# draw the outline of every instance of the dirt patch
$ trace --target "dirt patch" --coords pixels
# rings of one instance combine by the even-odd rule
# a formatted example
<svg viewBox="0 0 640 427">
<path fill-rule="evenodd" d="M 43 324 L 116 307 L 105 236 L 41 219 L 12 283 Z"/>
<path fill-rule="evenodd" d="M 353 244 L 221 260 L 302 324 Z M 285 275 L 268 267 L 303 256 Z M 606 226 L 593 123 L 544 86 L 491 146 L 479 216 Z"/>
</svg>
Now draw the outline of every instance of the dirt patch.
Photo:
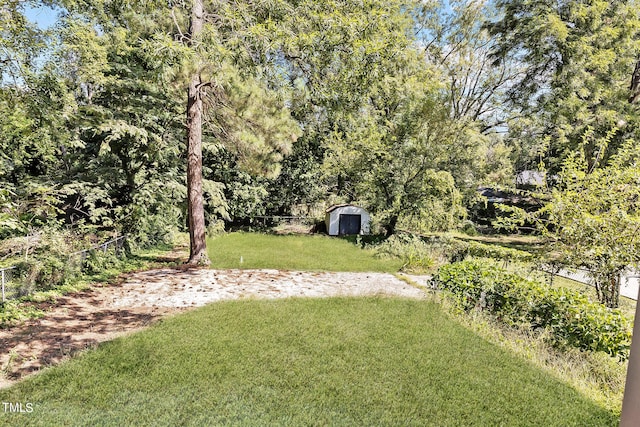
<svg viewBox="0 0 640 427">
<path fill-rule="evenodd" d="M 389 295 L 411 298 L 424 298 L 424 293 L 391 275 L 382 273 L 341 273 L 264 270 L 219 270 L 172 268 L 164 268 L 127 274 L 120 283 L 65 296 L 47 307 L 46 317 L 0 332 L 0 366 L 4 375 L 0 381 L 0 386 L 8 386 L 24 376 L 60 362 L 78 352 L 95 346 L 99 343 L 144 328 L 163 316 L 221 300 L 248 298 L 320 297 L 367 295 Z"/>
<path fill-rule="evenodd" d="M 57 364 L 80 351 L 94 347 L 101 342 L 113 339 L 128 332 L 134 331 L 147 326 L 160 317 L 179 310 L 175 309 L 140 307 L 111 309 L 105 303 L 113 287 L 93 289 L 59 298 L 55 304 L 49 304 L 44 318 L 29 321 L 19 326 L 6 330 L 0 331 L 0 364 L 3 374 L 0 378 L 0 387 L 7 386 L 24 376 L 37 371 L 44 367 Z"/>
</svg>

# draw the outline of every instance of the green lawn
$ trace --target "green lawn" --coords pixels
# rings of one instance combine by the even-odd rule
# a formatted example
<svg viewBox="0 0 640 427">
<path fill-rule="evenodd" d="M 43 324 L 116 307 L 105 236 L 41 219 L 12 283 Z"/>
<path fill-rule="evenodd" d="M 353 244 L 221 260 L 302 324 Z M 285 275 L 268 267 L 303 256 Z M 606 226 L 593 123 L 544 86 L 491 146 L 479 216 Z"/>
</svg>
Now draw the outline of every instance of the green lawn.
<svg viewBox="0 0 640 427">
<path fill-rule="evenodd" d="M 515 249 L 535 254 L 540 252 L 543 248 L 540 238 L 532 235 L 483 235 L 471 236 L 462 233 L 450 232 L 440 234 L 450 236 L 463 241 L 473 241 L 489 245 L 493 245 L 511 249 Z"/>
<path fill-rule="evenodd" d="M 33 412 L 20 414 L 0 413 L 0 422 L 6 425 L 137 425 L 248 425 L 310 425 L 557 426 L 604 426 L 617 424 L 617 417 L 578 394 L 575 390 L 468 331 L 445 316 L 437 304 L 427 301 L 374 298 L 336 298 L 330 299 L 250 300 L 218 303 L 168 319 L 140 333 L 100 345 L 98 349 L 0 392 L 1 402 L 33 403 Z"/>
<path fill-rule="evenodd" d="M 397 272 L 403 264 L 400 260 L 385 260 L 376 258 L 373 253 L 343 239 L 318 235 L 274 235 L 255 233 L 244 233 L 238 232 L 224 235 L 207 240 L 209 255 L 212 261 L 211 268 L 243 268 L 252 269 L 267 268 L 291 270 L 324 271 L 360 271 Z"/>
</svg>

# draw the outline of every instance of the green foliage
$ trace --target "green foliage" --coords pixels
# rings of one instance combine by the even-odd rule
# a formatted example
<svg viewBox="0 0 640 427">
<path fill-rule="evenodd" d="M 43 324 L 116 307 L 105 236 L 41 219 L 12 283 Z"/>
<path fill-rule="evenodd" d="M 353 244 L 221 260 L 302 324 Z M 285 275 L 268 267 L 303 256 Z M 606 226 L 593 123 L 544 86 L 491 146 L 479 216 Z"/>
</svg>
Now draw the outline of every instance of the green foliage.
<svg viewBox="0 0 640 427">
<path fill-rule="evenodd" d="M 469 257 L 484 258 L 491 258 L 497 261 L 508 262 L 525 262 L 533 260 L 533 255 L 527 252 L 495 245 L 490 245 L 472 241 L 464 241 L 448 236 L 433 236 L 421 237 L 417 235 L 403 232 L 394 235 L 382 241 L 368 245 L 377 255 L 383 258 L 395 258 L 403 261 L 403 269 L 409 271 L 427 271 L 448 263 L 462 261 Z"/>
<path fill-rule="evenodd" d="M 69 255 L 67 251 L 72 250 L 72 246 L 64 242 L 61 238 L 57 238 L 59 245 L 55 251 L 49 250 L 51 242 L 41 242 L 36 253 L 31 255 L 28 259 L 21 261 L 14 265 L 16 269 L 11 271 L 14 277 L 13 283 L 17 283 L 17 289 L 12 297 L 17 298 L 25 297 L 37 292 L 41 292 L 55 289 L 78 282 L 83 274 L 94 275 L 100 273 L 105 270 L 117 267 L 125 260 L 125 251 L 117 256 L 111 247 L 106 253 L 101 249 L 92 250 L 84 257 L 77 253 Z"/>
<path fill-rule="evenodd" d="M 15 265 L 16 269 L 14 272 L 20 284 L 15 297 L 23 297 L 35 292 L 51 290 L 75 280 L 80 270 L 75 268 L 64 260 L 54 256 L 45 256 L 47 257 L 32 258 L 26 261 L 23 261 Z"/>
<path fill-rule="evenodd" d="M 32 306 L 25 306 L 16 300 L 8 300 L 4 302 L 0 302 L 0 328 L 6 328 L 10 326 L 26 320 L 40 318 L 44 316 L 44 312 Z"/>
<path fill-rule="evenodd" d="M 563 161 L 577 148 L 589 128 L 598 139 L 613 131 L 609 155 L 613 155 L 626 139 L 638 137 L 639 127 L 637 107 L 629 104 L 629 84 L 640 47 L 640 9 L 636 0 L 613 1 L 597 0 L 587 2 L 540 0 L 502 0 L 495 3 L 500 15 L 486 25 L 496 40 L 493 58 L 497 61 L 515 57 L 525 66 L 518 83 L 511 85 L 510 96 L 513 108 L 524 113 L 525 118 L 521 124 L 514 124 L 509 131 L 515 145 L 529 145 L 528 169 L 541 160 L 533 156 L 546 137 L 550 138 L 550 150 L 545 154 L 552 173 L 560 170 Z M 598 145 L 591 144 L 587 148 L 587 159 L 592 164 L 600 154 Z"/>
<path fill-rule="evenodd" d="M 462 199 L 452 175 L 447 171 L 453 152 L 449 151 L 451 134 L 447 112 L 442 108 L 438 85 L 434 80 L 433 72 L 422 65 L 414 51 L 408 50 L 397 62 L 398 66 L 389 77 L 381 79 L 371 90 L 370 100 L 362 109 L 359 115 L 347 116 L 342 128 L 336 127 L 332 133 L 325 160 L 326 173 L 345 181 L 348 198 L 358 200 L 374 214 L 386 230 L 387 235 L 393 234 L 398 224 L 408 220 L 425 231 L 448 229 L 453 228 L 465 213 L 461 203 Z"/>
<path fill-rule="evenodd" d="M 563 162 L 563 168 L 559 176 L 559 185 L 541 196 L 546 200 L 544 207 L 534 213 L 513 207 L 504 209 L 513 213 L 512 217 L 499 222 L 502 226 L 513 227 L 526 221 L 535 225 L 537 229 L 547 240 L 547 244 L 561 262 L 593 271 L 600 300 L 611 307 L 617 307 L 619 294 L 619 276 L 622 271 L 640 263 L 640 203 L 640 168 L 638 164 L 640 149 L 635 141 L 629 139 L 607 163 L 590 164 L 584 151 L 575 153 Z M 608 139 L 598 141 L 603 154 L 607 147 Z"/>
<path fill-rule="evenodd" d="M 444 82 L 442 103 L 448 112 L 450 132 L 449 143 L 452 149 L 447 167 L 467 200 L 474 196 L 479 185 L 491 187 L 512 185 L 514 172 L 511 156 L 512 148 L 504 142 L 501 127 L 510 126 L 517 113 L 509 108 L 506 102 L 506 92 L 515 82 L 523 65 L 514 58 L 506 58 L 502 61 L 494 62 L 491 56 L 496 44 L 496 38 L 491 36 L 481 23 L 496 18 L 494 2 L 454 1 L 422 2 L 415 12 L 416 36 L 424 50 L 424 59 L 439 71 L 439 79 Z"/>
<path fill-rule="evenodd" d="M 475 261 L 466 261 L 441 267 L 433 280 L 433 285 L 450 293 L 458 308 L 467 311 L 474 309 L 485 309 L 507 324 L 531 329 L 544 328 L 550 332 L 554 344 L 561 346 L 571 346 L 590 351 L 602 351 L 623 360 L 628 358 L 631 336 L 630 322 L 619 310 L 606 308 L 601 304 L 592 302 L 581 293 L 562 288 L 550 288 L 538 282 L 526 279 L 492 265 Z"/>
<path fill-rule="evenodd" d="M 368 245 L 377 255 L 383 258 L 395 258 L 403 261 L 403 269 L 407 271 L 428 271 L 434 268 L 450 262 L 456 262 L 464 260 L 469 257 L 484 258 L 489 258 L 502 262 L 529 262 L 535 257 L 528 252 L 496 245 L 491 245 L 473 241 L 465 241 L 447 236 L 436 236 L 422 237 L 409 233 L 398 233 L 380 242 Z"/>
<path fill-rule="evenodd" d="M 434 245 L 429 244 L 417 236 L 410 234 L 400 233 L 391 236 L 381 243 L 372 245 L 372 248 L 378 257 L 383 258 L 399 259 L 403 262 L 402 269 L 404 271 L 419 272 L 431 270 L 440 261 L 438 252 Z"/>
<path fill-rule="evenodd" d="M 507 262 L 528 262 L 534 260 L 534 255 L 528 252 L 496 245 L 491 245 L 473 241 L 467 241 L 469 242 L 464 242 L 469 255 L 476 257 L 492 258 L 499 261 L 501 260 Z"/>
<path fill-rule="evenodd" d="M 14 82 L 19 81 L 29 74 L 39 53 L 44 46 L 45 41 L 42 32 L 24 16 L 24 10 L 27 2 L 14 0 L 3 0 L 0 4 L 0 21 L 2 25 L 0 29 L 0 81 L 10 80 Z"/>
<path fill-rule="evenodd" d="M 390 229 L 403 220 L 425 231 L 453 228 L 464 214 L 458 185 L 467 180 L 468 159 L 475 156 L 476 139 L 469 138 L 475 125 L 456 128 L 442 104 L 440 77 L 423 60 L 413 32 L 413 11 L 421 5 L 417 2 L 368 0 L 364 2 L 334 4 L 310 1 L 243 2 L 216 5 L 216 20 L 206 20 L 203 31 L 191 42 L 187 33 L 191 5 L 187 2 L 131 2 L 62 0 L 32 3 L 60 6 L 62 13 L 37 68 L 28 59 L 45 47 L 39 37 L 46 37 L 25 21 L 20 4 L 12 2 L 6 12 L 15 15 L 15 26 L 3 31 L 3 40 L 23 40 L 11 48 L 23 54 L 21 67 L 30 71 L 22 84 L 3 80 L 0 86 L 0 125 L 6 138 L 0 142 L 0 182 L 12 182 L 14 193 L 21 194 L 25 182 L 34 181 L 55 191 L 56 219 L 86 231 L 107 228 L 125 232 L 145 245 L 161 241 L 177 228 L 183 228 L 185 203 L 183 118 L 185 82 L 195 73 L 201 77 L 200 94 L 204 102 L 204 190 L 209 219 L 250 217 L 272 211 L 285 214 L 295 204 L 317 202 L 328 195 L 366 201 Z M 0 221 L 9 225 L 3 204 Z M 340 163 L 341 158 L 356 161 L 354 165 Z M 21 43 L 36 33 L 30 46 Z M 285 158 L 299 137 L 290 160 Z M 284 160 L 285 175 L 277 178 Z M 449 147 L 464 143 L 465 149 Z"/>
<path fill-rule="evenodd" d="M 116 267 L 120 264 L 123 259 L 122 256 L 117 256 L 114 252 L 110 251 L 105 253 L 100 249 L 95 249 L 90 251 L 82 262 L 82 271 L 87 274 L 92 275 L 97 274 L 105 270 Z"/>
<path fill-rule="evenodd" d="M 225 225 L 224 221 L 220 220 L 215 220 L 210 222 L 207 228 L 207 234 L 209 237 L 213 237 L 221 235 L 225 233 Z"/>
</svg>

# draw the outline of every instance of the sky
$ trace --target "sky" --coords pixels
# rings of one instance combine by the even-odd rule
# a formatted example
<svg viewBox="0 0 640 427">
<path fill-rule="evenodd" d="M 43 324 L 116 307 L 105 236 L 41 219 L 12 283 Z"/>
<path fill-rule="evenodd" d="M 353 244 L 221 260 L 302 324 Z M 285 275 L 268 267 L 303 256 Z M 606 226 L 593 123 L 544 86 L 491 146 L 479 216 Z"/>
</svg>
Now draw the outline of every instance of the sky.
<svg viewBox="0 0 640 427">
<path fill-rule="evenodd" d="M 24 10 L 27 18 L 31 21 L 36 23 L 40 28 L 45 29 L 51 26 L 55 23 L 57 16 L 57 11 L 48 7 L 42 6 L 37 8 L 33 8 L 28 6 Z"/>
</svg>

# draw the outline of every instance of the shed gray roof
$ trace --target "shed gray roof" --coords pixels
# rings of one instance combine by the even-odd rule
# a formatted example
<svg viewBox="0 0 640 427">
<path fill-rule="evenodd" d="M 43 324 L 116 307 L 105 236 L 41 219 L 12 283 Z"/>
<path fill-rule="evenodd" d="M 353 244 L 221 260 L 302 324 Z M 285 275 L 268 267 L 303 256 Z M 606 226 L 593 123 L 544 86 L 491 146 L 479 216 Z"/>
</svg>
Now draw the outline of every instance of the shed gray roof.
<svg viewBox="0 0 640 427">
<path fill-rule="evenodd" d="M 366 211 L 365 209 L 359 206 L 346 203 L 344 204 L 333 205 L 326 210 L 326 213 L 329 213 L 336 209 L 341 207 L 345 207 L 350 206 L 365 210 Z"/>
</svg>

